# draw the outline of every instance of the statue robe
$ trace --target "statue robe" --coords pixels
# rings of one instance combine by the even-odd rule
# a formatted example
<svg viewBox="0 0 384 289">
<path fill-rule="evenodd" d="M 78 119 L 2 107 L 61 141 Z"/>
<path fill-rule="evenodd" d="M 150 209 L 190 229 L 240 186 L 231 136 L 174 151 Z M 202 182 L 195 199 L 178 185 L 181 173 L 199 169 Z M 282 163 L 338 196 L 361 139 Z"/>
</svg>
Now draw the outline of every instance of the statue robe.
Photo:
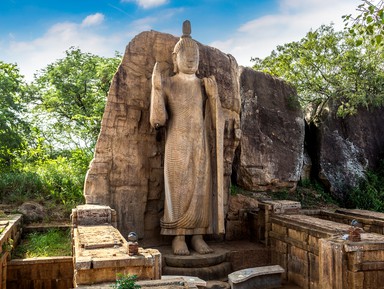
<svg viewBox="0 0 384 289">
<path fill-rule="evenodd" d="M 213 128 L 217 126 L 217 117 L 212 116 L 213 112 L 221 111 L 221 106 L 218 97 L 213 101 L 208 101 L 203 89 L 202 82 L 198 77 L 187 81 L 176 75 L 161 81 L 161 87 L 154 84 L 152 88 L 150 121 L 153 127 L 157 123 L 162 126 L 166 125 L 166 136 L 164 162 L 164 168 L 165 200 L 164 215 L 161 221 L 161 234 L 168 235 L 188 235 L 201 234 L 224 233 L 224 226 L 222 202 L 222 176 L 217 179 L 217 152 L 222 155 L 222 149 L 216 150 L 217 143 L 222 146 L 222 141 L 216 142 L 216 137 L 212 132 Z M 217 190 L 221 188 L 221 195 Z M 213 103 L 216 107 L 212 108 Z"/>
</svg>

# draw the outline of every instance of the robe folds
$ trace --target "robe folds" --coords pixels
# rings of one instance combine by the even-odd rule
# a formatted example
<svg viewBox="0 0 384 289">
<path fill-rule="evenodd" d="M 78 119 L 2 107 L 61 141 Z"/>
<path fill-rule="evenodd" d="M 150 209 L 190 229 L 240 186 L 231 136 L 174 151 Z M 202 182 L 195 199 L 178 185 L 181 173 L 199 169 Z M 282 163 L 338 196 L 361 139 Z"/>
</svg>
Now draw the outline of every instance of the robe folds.
<svg viewBox="0 0 384 289">
<path fill-rule="evenodd" d="M 161 221 L 161 235 L 176 235 L 217 234 L 224 233 L 223 191 L 223 126 L 221 106 L 219 96 L 209 100 L 204 89 L 203 81 L 196 77 L 187 80 L 176 76 L 156 79 L 155 67 L 152 83 L 150 118 L 151 125 L 156 128 L 156 124 L 166 127 L 166 135 L 164 155 L 164 192 L 165 196 L 164 215 Z"/>
</svg>

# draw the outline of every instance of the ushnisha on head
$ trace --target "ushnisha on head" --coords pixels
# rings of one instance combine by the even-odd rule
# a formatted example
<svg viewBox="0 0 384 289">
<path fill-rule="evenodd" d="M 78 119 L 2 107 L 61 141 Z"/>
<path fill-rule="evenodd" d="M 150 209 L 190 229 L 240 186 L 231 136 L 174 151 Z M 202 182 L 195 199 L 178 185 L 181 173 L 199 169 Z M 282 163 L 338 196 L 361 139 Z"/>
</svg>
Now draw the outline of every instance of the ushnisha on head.
<svg viewBox="0 0 384 289">
<path fill-rule="evenodd" d="M 189 20 L 183 21 L 183 34 L 180 39 L 176 44 L 174 48 L 172 56 L 173 56 L 174 70 L 175 73 L 182 72 L 188 74 L 195 74 L 198 68 L 199 56 L 199 49 L 197 43 L 190 37 L 191 31 L 191 25 Z"/>
</svg>

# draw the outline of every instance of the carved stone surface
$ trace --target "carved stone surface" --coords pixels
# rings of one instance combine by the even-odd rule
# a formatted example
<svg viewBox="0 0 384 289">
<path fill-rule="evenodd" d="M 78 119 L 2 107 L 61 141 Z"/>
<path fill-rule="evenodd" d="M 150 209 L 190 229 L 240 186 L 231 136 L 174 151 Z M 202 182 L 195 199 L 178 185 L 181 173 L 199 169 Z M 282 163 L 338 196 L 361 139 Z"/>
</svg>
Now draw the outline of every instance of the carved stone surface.
<svg viewBox="0 0 384 289">
<path fill-rule="evenodd" d="M 119 229 L 125 237 L 130 231 L 135 231 L 139 237 L 155 237 L 159 235 L 163 204 L 163 193 L 164 187 L 163 176 L 165 131 L 161 129 L 156 131 L 150 127 L 149 118 L 149 110 L 151 90 L 151 75 L 156 61 L 160 64 L 162 73 L 170 76 L 173 70 L 172 59 L 172 50 L 179 38 L 167 34 L 152 31 L 141 33 L 132 40 L 127 47 L 125 54 L 111 85 L 101 127 L 101 131 L 96 145 L 94 158 L 91 163 L 85 182 L 84 195 L 88 204 L 100 204 L 107 205 L 116 210 Z M 239 127 L 240 97 L 238 79 L 238 66 L 234 58 L 215 49 L 198 43 L 200 53 L 199 78 L 215 75 L 217 82 L 219 95 L 225 120 L 224 145 L 224 208 L 227 208 L 228 196 L 233 156 L 239 141 Z"/>
<path fill-rule="evenodd" d="M 152 77 L 152 84 L 150 114 L 150 122 L 153 128 L 165 127 L 166 135 L 164 159 L 164 179 L 165 197 L 164 214 L 161 220 L 161 235 L 184 236 L 173 239 L 174 253 L 182 255 L 189 254 L 184 235 L 222 234 L 225 232 L 224 225 L 223 190 L 223 131 L 224 127 L 222 110 L 215 77 L 211 76 L 202 79 L 197 77 L 199 61 L 199 48 L 196 42 L 190 36 L 191 29 L 189 21 L 184 21 L 183 26 L 183 34 L 175 46 L 172 55 L 175 74 L 171 76 L 163 75 L 159 61 L 154 66 Z M 192 244 L 199 253 L 207 253 L 211 250 L 200 238 L 199 247 L 194 246 L 198 243 L 192 240 Z"/>
<path fill-rule="evenodd" d="M 319 177 L 336 198 L 343 199 L 352 186 L 356 186 L 363 177 L 367 169 L 373 169 L 377 167 L 384 153 L 384 118 L 383 109 L 359 110 L 356 115 L 341 118 L 336 116 L 336 109 L 331 106 L 329 110 L 323 114 L 321 123 L 316 127 L 312 127 L 311 133 L 317 141 L 316 145 L 317 151 L 315 156 Z"/>
<path fill-rule="evenodd" d="M 254 191 L 273 191 L 294 188 L 299 180 L 302 170 L 304 155 L 303 151 L 305 130 L 303 115 L 296 98 L 296 91 L 284 82 L 261 72 L 257 72 L 249 68 L 244 68 L 241 73 L 240 80 L 242 106 L 241 111 L 241 126 L 242 136 L 240 145 L 236 155 L 236 161 L 235 166 L 237 182 L 243 188 Z"/>
</svg>

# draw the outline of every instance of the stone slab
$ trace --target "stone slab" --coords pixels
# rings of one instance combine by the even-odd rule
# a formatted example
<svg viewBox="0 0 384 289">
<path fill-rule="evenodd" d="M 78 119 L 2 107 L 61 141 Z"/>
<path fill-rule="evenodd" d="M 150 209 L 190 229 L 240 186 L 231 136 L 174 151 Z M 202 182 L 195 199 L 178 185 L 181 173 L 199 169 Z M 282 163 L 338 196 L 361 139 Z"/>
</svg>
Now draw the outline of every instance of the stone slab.
<svg viewBox="0 0 384 289">
<path fill-rule="evenodd" d="M 232 289 L 259 289 L 276 288 L 281 287 L 281 276 L 285 271 L 281 266 L 277 265 L 270 266 L 265 266 L 245 269 L 234 272 L 228 275 L 228 279 Z"/>
<path fill-rule="evenodd" d="M 301 203 L 299 202 L 288 200 L 264 200 L 266 201 L 262 201 L 267 204 L 272 205 L 272 209 L 273 213 L 278 214 L 298 213 L 301 209 Z"/>
<path fill-rule="evenodd" d="M 109 225 L 101 225 L 99 226 L 80 226 L 77 228 L 78 232 L 78 236 L 82 247 L 86 249 L 108 248 L 116 246 L 121 247 L 124 242 L 122 237 L 118 230 L 113 227 Z"/>
<path fill-rule="evenodd" d="M 318 218 L 306 215 L 279 215 L 273 217 L 273 223 L 279 223 L 278 220 L 281 220 L 284 224 L 285 227 L 292 223 L 292 227 L 298 227 L 302 231 L 308 230 L 314 232 L 316 231 L 321 232 L 324 234 L 334 234 L 341 235 L 347 233 L 351 225 L 343 224 Z"/>
<path fill-rule="evenodd" d="M 207 282 L 206 281 L 199 278 L 200 277 L 192 276 L 184 276 L 166 275 L 162 275 L 161 277 L 161 281 L 167 281 L 177 279 L 181 279 L 190 285 L 195 286 L 201 287 L 205 287 L 207 286 Z"/>
<path fill-rule="evenodd" d="M 356 209 L 338 209 L 334 212 L 347 215 L 353 215 L 353 216 L 366 218 L 379 220 L 384 221 L 384 213 L 377 212 L 373 211 Z"/>
</svg>

